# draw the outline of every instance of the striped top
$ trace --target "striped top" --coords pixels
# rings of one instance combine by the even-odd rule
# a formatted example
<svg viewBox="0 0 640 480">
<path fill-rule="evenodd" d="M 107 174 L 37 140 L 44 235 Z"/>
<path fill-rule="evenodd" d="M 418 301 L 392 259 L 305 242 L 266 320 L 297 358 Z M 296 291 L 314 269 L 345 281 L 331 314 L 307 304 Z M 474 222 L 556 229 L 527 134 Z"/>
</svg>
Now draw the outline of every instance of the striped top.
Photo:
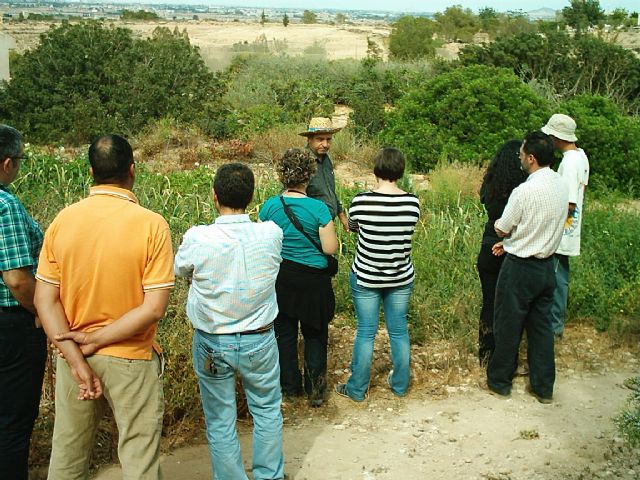
<svg viewBox="0 0 640 480">
<path fill-rule="evenodd" d="M 370 288 L 383 288 L 403 286 L 412 283 L 415 275 L 411 257 L 411 241 L 415 226 L 420 216 L 420 207 L 418 198 L 412 194 L 385 194 L 370 191 L 360 193 L 353 199 L 349 212 L 349 228 L 358 232 L 357 252 L 351 269 L 357 278 L 358 285 Z"/>
</svg>

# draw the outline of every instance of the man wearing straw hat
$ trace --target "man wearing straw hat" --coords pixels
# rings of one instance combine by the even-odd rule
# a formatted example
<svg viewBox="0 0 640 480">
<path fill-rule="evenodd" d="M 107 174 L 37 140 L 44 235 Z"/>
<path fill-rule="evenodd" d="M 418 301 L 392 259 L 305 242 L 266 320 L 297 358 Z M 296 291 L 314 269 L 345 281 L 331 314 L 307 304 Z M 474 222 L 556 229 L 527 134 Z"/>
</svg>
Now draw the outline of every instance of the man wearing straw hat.
<svg viewBox="0 0 640 480">
<path fill-rule="evenodd" d="M 330 147 L 333 134 L 341 129 L 334 127 L 331 119 L 324 117 L 315 117 L 311 119 L 307 130 L 298 134 L 307 138 L 307 148 L 314 154 L 317 164 L 317 168 L 316 172 L 310 179 L 307 189 L 307 196 L 318 199 L 324 202 L 328 207 L 331 214 L 332 218 L 338 217 L 345 231 L 349 231 L 347 218 L 342 206 L 335 192 L 335 179 L 332 162 L 328 154 Z"/>
<path fill-rule="evenodd" d="M 556 288 L 551 309 L 552 325 L 556 338 L 562 338 L 564 331 L 564 321 L 566 316 L 569 280 L 569 257 L 580 255 L 580 241 L 584 194 L 589 175 L 589 161 L 584 151 L 576 146 L 577 138 L 575 134 L 576 122 L 569 116 L 562 114 L 553 114 L 541 131 L 551 136 L 555 149 L 561 152 L 563 156 L 558 172 L 566 182 L 569 189 L 568 215 L 565 224 L 563 237 L 555 255 Z"/>
</svg>

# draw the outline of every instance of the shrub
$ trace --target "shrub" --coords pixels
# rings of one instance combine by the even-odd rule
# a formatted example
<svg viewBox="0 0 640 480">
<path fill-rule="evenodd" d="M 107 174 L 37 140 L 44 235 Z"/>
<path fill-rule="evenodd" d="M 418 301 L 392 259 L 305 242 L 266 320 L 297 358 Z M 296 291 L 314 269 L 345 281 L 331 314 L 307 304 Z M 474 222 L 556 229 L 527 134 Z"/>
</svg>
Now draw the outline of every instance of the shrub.
<svg viewBox="0 0 640 480">
<path fill-rule="evenodd" d="M 629 50 L 590 35 L 571 37 L 566 33 L 562 32 L 547 32 L 543 35 L 536 33 L 524 33 L 500 38 L 488 45 L 473 45 L 465 47 L 460 53 L 460 60 L 464 65 L 481 64 L 510 68 L 518 75 L 527 80 L 533 79 L 547 81 L 564 97 L 570 97 L 575 94 L 586 93 L 597 94 L 613 98 L 629 111 L 637 111 L 640 107 L 640 60 Z"/>
<path fill-rule="evenodd" d="M 577 134 L 580 146 L 585 149 L 589 157 L 591 169 L 591 178 L 590 183 L 610 189 L 617 189 L 630 193 L 637 193 L 640 183 L 640 122 L 637 117 L 624 116 L 617 105 L 610 100 L 602 97 L 591 95 L 580 95 L 562 104 L 561 110 L 575 119 L 577 124 Z"/>
<path fill-rule="evenodd" d="M 548 116 L 550 106 L 509 70 L 483 66 L 473 66 L 453 70 L 442 74 L 411 90 L 399 100 L 394 111 L 389 114 L 386 127 L 381 136 L 383 143 L 395 146 L 403 150 L 417 171 L 429 171 L 440 161 L 456 161 L 480 164 L 492 157 L 497 147 L 507 139 L 522 137 L 527 131 L 540 128 Z"/>
<path fill-rule="evenodd" d="M 397 20 L 393 25 L 392 31 L 389 37 L 389 47 L 390 57 L 396 59 L 415 59 L 425 57 L 433 57 L 435 53 L 435 49 L 440 44 L 432 39 L 436 28 L 435 21 L 420 17 L 404 16 Z"/>
<path fill-rule="evenodd" d="M 196 47 L 191 45 L 186 34 L 157 27 L 150 39 L 140 40 L 134 39 L 130 31 L 122 28 L 106 27 L 97 22 L 84 22 L 79 24 L 64 23 L 42 35 L 40 45 L 16 59 L 10 83 L 0 91 L 0 115 L 25 133 L 32 141 L 51 143 L 61 141 L 74 144 L 87 143 L 100 133 L 108 132 L 137 133 L 151 120 L 170 115 L 177 119 L 192 119 L 208 104 L 213 103 L 220 88 L 213 74 L 207 69 Z"/>
</svg>

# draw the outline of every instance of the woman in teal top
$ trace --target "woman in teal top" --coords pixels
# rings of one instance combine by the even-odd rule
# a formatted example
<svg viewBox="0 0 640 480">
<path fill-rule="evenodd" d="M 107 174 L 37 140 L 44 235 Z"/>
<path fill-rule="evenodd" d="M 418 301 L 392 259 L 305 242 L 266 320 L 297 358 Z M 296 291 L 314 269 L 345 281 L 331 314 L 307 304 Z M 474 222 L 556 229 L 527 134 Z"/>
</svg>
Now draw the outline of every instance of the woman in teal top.
<svg viewBox="0 0 640 480">
<path fill-rule="evenodd" d="M 328 334 L 328 325 L 334 315 L 335 301 L 330 277 L 325 271 L 327 264 L 326 256 L 336 252 L 338 243 L 332 219 L 328 208 L 323 202 L 306 197 L 306 188 L 310 177 L 315 172 L 316 162 L 308 152 L 298 149 L 288 149 L 280 159 L 276 167 L 279 178 L 284 188 L 282 194 L 268 199 L 262 207 L 259 216 L 262 221 L 273 220 L 283 231 L 282 263 L 276 284 L 279 312 L 274 324 L 279 347 L 282 392 L 284 396 L 297 397 L 305 393 L 309 396 L 311 406 L 318 407 L 325 401 Z M 323 249 L 322 254 L 311 241 L 295 227 L 287 214 L 283 202 L 287 205 L 305 231 Z M 305 342 L 304 353 L 304 374 L 299 370 L 297 349 L 299 325 Z"/>
</svg>

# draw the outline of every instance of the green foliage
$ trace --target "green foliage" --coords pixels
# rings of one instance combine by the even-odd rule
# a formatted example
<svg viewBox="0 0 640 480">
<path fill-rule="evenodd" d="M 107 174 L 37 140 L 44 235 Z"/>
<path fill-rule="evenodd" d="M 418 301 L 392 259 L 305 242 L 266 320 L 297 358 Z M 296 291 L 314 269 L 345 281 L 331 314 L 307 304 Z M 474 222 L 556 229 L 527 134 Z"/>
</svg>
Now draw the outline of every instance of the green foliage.
<svg viewBox="0 0 640 480">
<path fill-rule="evenodd" d="M 39 46 L 16 59 L 12 68 L 12 79 L 0 93 L 0 115 L 25 133 L 31 141 L 53 143 L 60 141 L 76 144 L 86 143 L 99 134 L 105 132 L 134 133 L 140 131 L 148 121 L 170 115 L 177 119 L 195 119 L 215 100 L 220 87 L 200 56 L 197 48 L 191 45 L 186 34 L 157 27 L 150 39 L 136 40 L 128 29 L 105 26 L 97 22 L 84 22 L 79 24 L 64 23 L 42 35 Z"/>
<path fill-rule="evenodd" d="M 632 448 L 640 445 L 640 376 L 637 377 L 628 379 L 624 383 L 633 391 L 629 397 L 627 406 L 614 420 L 619 431 L 627 441 Z"/>
<path fill-rule="evenodd" d="M 326 45 L 326 41 L 314 39 L 313 43 L 302 50 L 305 55 L 310 55 L 322 57 L 326 57 L 327 53 Z"/>
<path fill-rule="evenodd" d="M 290 22 L 289 19 L 288 15 L 285 12 L 282 19 L 283 26 L 286 27 L 287 27 Z"/>
<path fill-rule="evenodd" d="M 50 22 L 55 21 L 56 17 L 54 15 L 50 14 L 33 13 L 29 13 L 28 18 L 29 21 L 45 21 Z"/>
<path fill-rule="evenodd" d="M 340 12 L 335 15 L 335 22 L 337 25 L 341 25 L 346 23 L 347 19 L 347 16 L 343 13 Z"/>
<path fill-rule="evenodd" d="M 415 170 L 428 171 L 442 161 L 456 161 L 480 164 L 492 157 L 497 146 L 507 139 L 522 137 L 527 131 L 540 128 L 549 115 L 549 106 L 509 70 L 482 66 L 473 66 L 454 70 L 442 74 L 411 90 L 397 102 L 396 109 L 389 114 L 386 128 L 382 133 L 382 142 L 400 148 L 410 160 Z"/>
<path fill-rule="evenodd" d="M 584 32 L 588 27 L 601 26 L 605 19 L 604 10 L 601 9 L 599 0 L 571 0 L 571 5 L 563 8 L 562 13 L 564 19 L 567 24 L 572 27 L 578 32 Z"/>
<path fill-rule="evenodd" d="M 432 39 L 436 29 L 435 23 L 431 20 L 421 17 L 404 16 L 394 23 L 392 31 L 389 37 L 389 47 L 390 57 L 394 59 L 415 59 L 425 57 L 433 57 L 438 43 Z"/>
<path fill-rule="evenodd" d="M 348 91 L 346 97 L 346 103 L 354 110 L 351 118 L 358 134 L 371 136 L 379 132 L 384 126 L 384 105 L 385 101 L 381 76 L 375 68 L 377 62 L 372 59 L 366 59 L 362 61 L 360 69 L 352 81 L 352 86 Z"/>
<path fill-rule="evenodd" d="M 640 188 L 640 120 L 636 117 L 625 116 L 612 101 L 604 97 L 589 95 L 580 95 L 562 104 L 561 110 L 575 119 L 578 126 L 577 135 L 580 140 L 579 144 L 587 153 L 590 159 L 591 173 L 590 183 L 609 189 L 637 193 Z"/>
<path fill-rule="evenodd" d="M 524 33 L 498 39 L 490 45 L 464 47 L 459 57 L 464 65 L 481 64 L 510 68 L 518 75 L 528 80 L 535 79 L 549 82 L 561 96 L 569 97 L 581 93 L 597 94 L 613 98 L 629 111 L 637 111 L 640 107 L 640 59 L 636 58 L 633 52 L 595 37 L 587 35 L 572 37 L 563 32 L 548 32 L 544 36 L 534 33 Z"/>
<path fill-rule="evenodd" d="M 122 21 L 155 21 L 161 18 L 154 12 L 143 10 L 134 11 L 125 9 L 124 8 L 120 17 Z"/>
<path fill-rule="evenodd" d="M 307 24 L 313 24 L 317 23 L 317 14 L 309 10 L 304 10 L 302 17 L 302 23 Z"/>
<path fill-rule="evenodd" d="M 264 11 L 263 9 L 262 12 L 260 16 L 260 23 L 263 27 L 264 25 L 264 24 L 268 22 L 268 20 Z"/>
<path fill-rule="evenodd" d="M 438 29 L 438 33 L 442 35 L 446 41 L 453 42 L 471 42 L 474 34 L 480 30 L 480 23 L 478 17 L 469 9 L 463 9 L 459 4 L 446 8 L 444 12 L 437 12 L 434 16 Z"/>
</svg>

